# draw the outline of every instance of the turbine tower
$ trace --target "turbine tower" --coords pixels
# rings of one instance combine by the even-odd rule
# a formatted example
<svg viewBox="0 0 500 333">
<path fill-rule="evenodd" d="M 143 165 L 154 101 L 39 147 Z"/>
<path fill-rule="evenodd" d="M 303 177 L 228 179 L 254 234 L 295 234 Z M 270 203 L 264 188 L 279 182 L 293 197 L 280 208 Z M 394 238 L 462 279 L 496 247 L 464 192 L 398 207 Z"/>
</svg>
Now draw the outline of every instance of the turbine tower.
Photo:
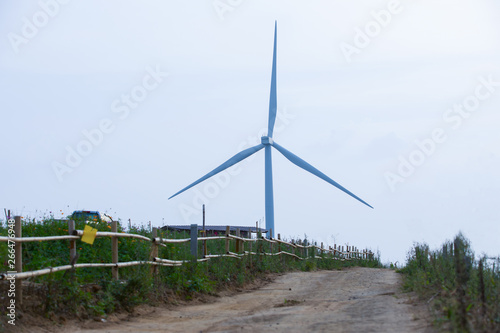
<svg viewBox="0 0 500 333">
<path fill-rule="evenodd" d="M 267 136 L 262 136 L 260 144 L 242 151 L 238 153 L 222 164 L 204 176 L 187 186 L 170 197 L 170 199 L 209 178 L 254 154 L 263 148 L 265 149 L 265 215 L 266 229 L 271 231 L 268 236 L 272 238 L 275 231 L 274 222 L 274 207 L 273 192 L 271 147 L 273 147 L 286 157 L 290 162 L 320 178 L 334 186 L 371 208 L 373 207 L 351 192 L 308 163 L 278 144 L 273 139 L 273 132 L 277 111 L 276 67 L 277 37 L 277 22 L 275 22 L 273 57 L 271 82 L 269 108 L 268 131 Z"/>
</svg>

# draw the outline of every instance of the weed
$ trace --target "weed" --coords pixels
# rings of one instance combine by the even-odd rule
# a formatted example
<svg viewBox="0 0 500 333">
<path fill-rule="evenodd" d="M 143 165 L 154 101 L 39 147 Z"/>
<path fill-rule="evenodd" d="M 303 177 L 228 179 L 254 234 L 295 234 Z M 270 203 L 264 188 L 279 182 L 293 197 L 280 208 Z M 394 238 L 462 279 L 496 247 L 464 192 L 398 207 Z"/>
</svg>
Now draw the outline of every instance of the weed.
<svg viewBox="0 0 500 333">
<path fill-rule="evenodd" d="M 293 300 L 289 300 L 285 299 L 284 302 L 274 306 L 277 307 L 286 307 L 298 305 L 302 303 L 304 301 Z"/>
<path fill-rule="evenodd" d="M 435 315 L 435 323 L 442 328 L 454 332 L 467 332 L 471 331 L 492 332 L 500 332 L 500 308 L 499 304 L 500 294 L 500 284 L 499 257 L 489 265 L 485 257 L 476 260 L 471 248 L 470 243 L 462 234 L 458 234 L 452 242 L 446 241 L 439 250 L 430 251 L 428 244 L 415 244 L 408 254 L 406 266 L 398 271 L 404 274 L 404 289 L 408 291 L 414 291 L 429 303 Z"/>
</svg>

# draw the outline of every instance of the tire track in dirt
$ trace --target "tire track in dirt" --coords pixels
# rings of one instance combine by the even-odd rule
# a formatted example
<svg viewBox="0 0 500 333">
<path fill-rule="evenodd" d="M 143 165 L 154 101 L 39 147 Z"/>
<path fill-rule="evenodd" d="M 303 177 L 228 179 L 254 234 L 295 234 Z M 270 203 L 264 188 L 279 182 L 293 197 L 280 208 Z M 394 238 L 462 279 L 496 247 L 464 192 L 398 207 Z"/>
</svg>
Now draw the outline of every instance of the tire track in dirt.
<svg viewBox="0 0 500 333">
<path fill-rule="evenodd" d="M 103 324 L 93 329 L 79 329 L 71 328 L 71 332 L 89 333 L 106 332 L 112 333 L 123 332 L 349 332 L 435 332 L 430 325 L 429 314 L 424 306 L 410 300 L 410 295 L 401 292 L 399 274 L 390 269 L 352 268 L 338 271 L 294 272 L 279 277 L 273 282 L 260 289 L 227 297 L 222 297 L 215 302 L 210 304 L 180 306 L 173 309 L 158 308 L 154 313 L 124 322 Z"/>
</svg>

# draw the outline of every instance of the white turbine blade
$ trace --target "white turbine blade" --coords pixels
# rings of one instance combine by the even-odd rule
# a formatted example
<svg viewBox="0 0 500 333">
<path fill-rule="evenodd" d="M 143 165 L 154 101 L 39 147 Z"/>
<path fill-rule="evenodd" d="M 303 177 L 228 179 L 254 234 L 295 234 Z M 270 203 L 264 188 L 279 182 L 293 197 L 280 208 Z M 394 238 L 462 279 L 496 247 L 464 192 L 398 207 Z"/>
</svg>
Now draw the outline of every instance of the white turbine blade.
<svg viewBox="0 0 500 333">
<path fill-rule="evenodd" d="M 313 174 L 334 186 L 371 208 L 373 207 L 357 196 L 339 184 L 317 169 L 305 161 L 289 151 L 284 148 L 275 142 L 274 141 L 273 146 L 275 148 L 282 154 L 290 161 L 301 168 Z"/>
<path fill-rule="evenodd" d="M 167 199 L 170 199 L 205 180 L 228 168 L 255 153 L 264 147 L 263 143 L 259 145 L 249 148 L 238 153 L 222 164 L 207 174 L 191 184 L 176 193 Z"/>
<path fill-rule="evenodd" d="M 269 137 L 272 137 L 277 113 L 277 103 L 276 70 L 276 66 L 277 38 L 277 22 L 275 22 L 274 46 L 273 53 L 272 75 L 271 80 L 270 96 L 269 109 L 268 134 Z"/>
</svg>

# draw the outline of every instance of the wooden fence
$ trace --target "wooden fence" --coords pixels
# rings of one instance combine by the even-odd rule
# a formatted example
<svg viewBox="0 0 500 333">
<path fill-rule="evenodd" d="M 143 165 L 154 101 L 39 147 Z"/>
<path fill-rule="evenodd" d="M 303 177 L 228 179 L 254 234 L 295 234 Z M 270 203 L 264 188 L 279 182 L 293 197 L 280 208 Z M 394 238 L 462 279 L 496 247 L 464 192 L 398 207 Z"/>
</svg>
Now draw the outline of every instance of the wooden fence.
<svg viewBox="0 0 500 333">
<path fill-rule="evenodd" d="M 22 279 L 78 268 L 91 267 L 111 267 L 113 279 L 119 279 L 119 268 L 138 265 L 151 265 L 154 273 L 156 266 L 179 266 L 184 263 L 193 261 L 200 262 L 206 261 L 212 258 L 227 257 L 240 259 L 244 256 L 253 255 L 280 256 L 290 256 L 300 260 L 305 260 L 313 258 L 320 259 L 347 260 L 358 259 L 373 260 L 373 253 L 367 249 L 360 251 L 355 247 L 346 245 L 344 252 L 344 246 L 338 246 L 324 248 L 322 242 L 320 247 L 313 245 L 305 245 L 283 241 L 278 233 L 278 239 L 272 238 L 268 239 L 262 236 L 255 238 L 244 238 L 240 237 L 238 228 L 235 235 L 230 234 L 230 227 L 226 226 L 226 232 L 224 236 L 198 237 L 198 228 L 197 224 L 192 224 L 190 238 L 180 239 L 170 239 L 158 237 L 158 228 L 152 228 L 152 238 L 137 234 L 118 232 L 116 220 L 111 223 L 111 232 L 97 232 L 95 237 L 111 237 L 112 263 L 76 263 L 78 258 L 75 242 L 83 236 L 83 230 L 76 230 L 74 220 L 68 220 L 68 235 L 62 236 L 30 237 L 22 237 L 21 216 L 14 216 L 14 228 L 9 228 L 9 236 L 0 236 L 0 242 L 9 242 L 9 249 L 12 248 L 16 251 L 9 251 L 8 272 L 0 273 L 0 280 L 15 279 L 16 293 L 16 302 L 22 303 Z M 69 247 L 70 261 L 68 265 L 44 268 L 36 271 L 23 272 L 22 255 L 22 246 L 23 242 L 48 241 L 55 240 L 69 240 Z M 118 240 L 121 237 L 135 238 L 152 243 L 149 260 L 122 262 L 118 262 Z M 158 257 L 158 246 L 165 246 L 169 243 L 190 243 L 192 260 L 174 260 Z M 215 254 L 207 254 L 206 241 L 225 239 L 225 253 Z M 252 252 L 252 244 L 256 242 L 270 242 L 270 252 Z M 200 259 L 198 253 L 198 242 L 203 242 L 203 253 Z M 230 241 L 235 242 L 235 252 L 230 251 Z M 283 250 L 285 246 L 292 248 L 291 252 Z M 245 251 L 245 243 L 249 243 L 249 250 Z M 7 223 L 11 224 L 12 220 Z"/>
</svg>

